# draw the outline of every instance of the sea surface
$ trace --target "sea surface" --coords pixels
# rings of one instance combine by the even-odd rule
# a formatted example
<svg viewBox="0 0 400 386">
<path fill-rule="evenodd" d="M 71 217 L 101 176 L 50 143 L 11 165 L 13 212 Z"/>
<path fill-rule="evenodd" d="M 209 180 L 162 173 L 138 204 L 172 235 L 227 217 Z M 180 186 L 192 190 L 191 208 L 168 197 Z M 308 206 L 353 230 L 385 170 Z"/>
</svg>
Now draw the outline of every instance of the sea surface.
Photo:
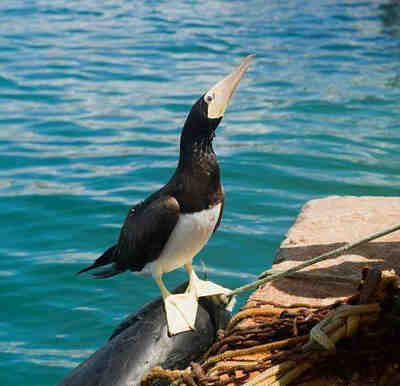
<svg viewBox="0 0 400 386">
<path fill-rule="evenodd" d="M 14 0 L 0 2 L 0 351 L 0 385 L 54 385 L 104 343 L 121 319 L 160 294 L 153 280 L 128 273 L 103 282 L 75 274 L 115 242 L 127 209 L 167 182 L 177 163 L 180 130 L 189 110 L 200 95 L 234 68 L 247 54 L 256 54 L 253 64 L 242 81 L 217 132 L 214 147 L 220 162 L 226 196 L 224 216 L 218 231 L 196 259 L 196 265 L 213 280 L 231 289 L 247 283 L 270 266 L 277 248 L 306 201 L 330 195 L 354 195 L 395 196 L 400 194 L 400 5 L 399 1 L 316 0 L 298 1 L 196 0 L 140 1 Z M 172 288 L 187 278 L 182 269 L 164 276 L 168 287 Z M 247 297 L 240 296 L 239 306 Z"/>
</svg>

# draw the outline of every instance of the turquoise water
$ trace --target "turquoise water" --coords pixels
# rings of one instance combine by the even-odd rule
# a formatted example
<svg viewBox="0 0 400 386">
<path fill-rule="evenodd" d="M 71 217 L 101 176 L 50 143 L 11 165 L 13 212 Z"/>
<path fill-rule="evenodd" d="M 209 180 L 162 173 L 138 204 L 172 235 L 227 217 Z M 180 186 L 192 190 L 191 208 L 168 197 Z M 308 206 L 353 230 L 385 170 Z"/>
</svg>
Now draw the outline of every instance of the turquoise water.
<svg viewBox="0 0 400 386">
<path fill-rule="evenodd" d="M 263 1 L 108 1 L 17 1 L 0 3 L 0 208 L 2 219 L 0 255 L 0 385 L 53 385 L 103 343 L 120 320 L 159 293 L 152 279 L 127 274 L 102 282 L 74 275 L 115 241 L 127 209 L 167 181 L 177 162 L 179 130 L 192 103 L 211 85 L 230 71 L 247 54 L 256 53 L 256 59 L 239 88 L 217 133 L 215 148 L 221 164 L 227 200 L 221 228 L 198 257 L 204 261 L 212 280 L 232 288 L 245 284 L 269 266 L 282 239 L 305 201 L 328 195 L 400 195 L 400 6 L 386 1 Z M 167 274 L 166 281 L 171 288 L 186 278 L 183 270 Z"/>
</svg>

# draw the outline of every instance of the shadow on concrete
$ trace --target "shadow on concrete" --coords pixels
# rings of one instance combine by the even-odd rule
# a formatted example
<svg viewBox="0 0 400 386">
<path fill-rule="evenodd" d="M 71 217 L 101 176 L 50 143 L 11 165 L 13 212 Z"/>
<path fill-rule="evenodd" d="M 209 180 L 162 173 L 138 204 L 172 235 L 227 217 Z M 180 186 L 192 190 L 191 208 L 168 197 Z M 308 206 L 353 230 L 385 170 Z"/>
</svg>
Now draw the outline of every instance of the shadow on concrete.
<svg viewBox="0 0 400 386">
<path fill-rule="evenodd" d="M 383 270 L 394 270 L 400 273 L 400 242 L 370 242 L 354 248 L 342 255 L 326 260 L 308 268 L 312 271 L 303 276 L 283 278 L 269 283 L 256 297 L 262 296 L 266 299 L 276 299 L 280 303 L 297 303 L 304 303 L 305 297 L 314 300 L 313 304 L 318 305 L 328 304 L 340 298 L 345 298 L 354 294 L 357 288 L 364 267 L 373 267 Z M 274 261 L 279 266 L 274 268 L 281 269 L 280 265 L 285 269 L 315 257 L 343 246 L 346 243 L 334 243 L 330 244 L 322 244 L 299 247 L 286 247 L 279 250 Z M 335 281 L 334 276 L 338 276 L 340 278 Z"/>
</svg>

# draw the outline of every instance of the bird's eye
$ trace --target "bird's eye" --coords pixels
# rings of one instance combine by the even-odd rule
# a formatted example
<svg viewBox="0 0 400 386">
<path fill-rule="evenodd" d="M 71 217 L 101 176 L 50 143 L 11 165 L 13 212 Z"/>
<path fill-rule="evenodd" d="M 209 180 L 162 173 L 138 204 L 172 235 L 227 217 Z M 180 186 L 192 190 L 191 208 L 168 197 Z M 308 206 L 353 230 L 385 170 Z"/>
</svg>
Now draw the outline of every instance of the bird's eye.
<svg viewBox="0 0 400 386">
<path fill-rule="evenodd" d="M 214 97 L 213 95 L 209 94 L 210 95 L 206 95 L 205 100 L 207 103 L 211 103 L 213 101 Z"/>
</svg>

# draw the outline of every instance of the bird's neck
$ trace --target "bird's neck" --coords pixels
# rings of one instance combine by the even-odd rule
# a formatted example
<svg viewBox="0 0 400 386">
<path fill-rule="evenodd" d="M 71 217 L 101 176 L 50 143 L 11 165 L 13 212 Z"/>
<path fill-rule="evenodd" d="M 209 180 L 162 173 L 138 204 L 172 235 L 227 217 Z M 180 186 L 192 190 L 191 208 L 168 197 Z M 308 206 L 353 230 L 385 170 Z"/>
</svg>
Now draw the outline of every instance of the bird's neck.
<svg viewBox="0 0 400 386">
<path fill-rule="evenodd" d="M 178 166 L 172 179 L 177 182 L 180 189 L 177 193 L 177 198 L 183 212 L 191 212 L 198 211 L 209 208 L 213 204 L 220 202 L 223 198 L 223 194 L 220 179 L 220 170 L 217 159 L 212 146 L 212 138 L 198 138 L 189 141 L 192 137 L 185 137 L 182 132 L 181 143 L 181 148 Z"/>
<path fill-rule="evenodd" d="M 217 158 L 212 145 L 212 138 L 202 138 L 204 137 L 189 142 L 181 138 L 180 151 L 180 156 L 178 165 L 178 169 L 189 171 L 194 174 L 200 173 L 209 175 L 214 173 L 219 168 Z"/>
<path fill-rule="evenodd" d="M 178 169 L 196 169 L 200 170 L 218 167 L 217 159 L 213 148 L 212 143 L 214 136 L 214 131 L 206 130 L 202 131 L 198 130 L 194 130 L 185 126 L 183 132 L 182 130 L 180 145 L 180 157 L 178 167 Z"/>
</svg>

